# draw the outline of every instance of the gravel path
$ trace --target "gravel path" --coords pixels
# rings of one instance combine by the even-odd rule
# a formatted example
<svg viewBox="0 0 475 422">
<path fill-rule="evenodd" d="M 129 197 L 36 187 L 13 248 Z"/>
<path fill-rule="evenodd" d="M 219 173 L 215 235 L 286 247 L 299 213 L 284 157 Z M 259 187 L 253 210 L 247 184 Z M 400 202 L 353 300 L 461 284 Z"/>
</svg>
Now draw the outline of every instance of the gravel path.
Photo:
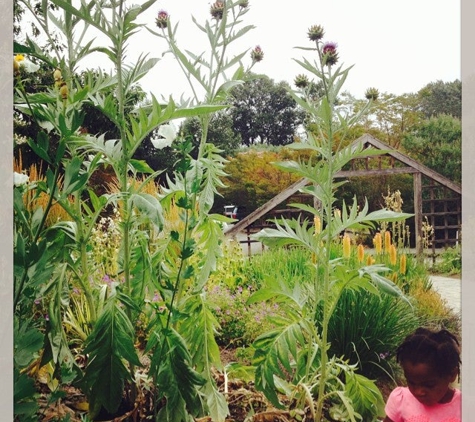
<svg viewBox="0 0 475 422">
<path fill-rule="evenodd" d="M 433 286 L 447 302 L 449 306 L 457 313 L 460 315 L 461 311 L 461 279 L 459 278 L 439 276 L 431 276 L 430 278 Z"/>
</svg>

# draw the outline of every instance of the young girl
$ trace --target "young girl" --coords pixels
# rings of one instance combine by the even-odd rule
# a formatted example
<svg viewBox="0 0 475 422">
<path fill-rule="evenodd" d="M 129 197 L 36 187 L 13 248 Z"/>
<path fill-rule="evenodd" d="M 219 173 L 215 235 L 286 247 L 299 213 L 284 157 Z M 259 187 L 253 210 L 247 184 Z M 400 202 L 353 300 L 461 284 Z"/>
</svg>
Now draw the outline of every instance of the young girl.
<svg viewBox="0 0 475 422">
<path fill-rule="evenodd" d="M 461 392 L 450 385 L 455 381 L 460 372 L 460 354 L 459 343 L 454 335 L 445 330 L 435 332 L 424 328 L 418 328 L 414 333 L 408 336 L 398 348 L 396 357 L 402 368 L 407 382 L 407 387 L 398 387 L 392 391 L 388 399 L 385 409 L 387 415 L 383 422 L 461 422 Z"/>
</svg>

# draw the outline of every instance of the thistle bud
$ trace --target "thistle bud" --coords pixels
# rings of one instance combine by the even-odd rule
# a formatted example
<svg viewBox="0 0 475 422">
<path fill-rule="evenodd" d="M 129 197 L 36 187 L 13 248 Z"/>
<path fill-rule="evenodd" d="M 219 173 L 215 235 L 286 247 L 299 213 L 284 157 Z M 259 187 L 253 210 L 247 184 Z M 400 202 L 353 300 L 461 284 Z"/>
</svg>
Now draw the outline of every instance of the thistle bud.
<svg viewBox="0 0 475 422">
<path fill-rule="evenodd" d="M 167 12 L 163 10 L 160 10 L 156 19 L 156 24 L 158 28 L 163 29 L 167 28 L 169 16 Z"/>
<path fill-rule="evenodd" d="M 311 41 L 318 41 L 322 39 L 324 35 L 324 30 L 322 26 L 318 25 L 314 25 L 308 29 L 308 36 Z"/>
<path fill-rule="evenodd" d="M 294 80 L 294 83 L 297 88 L 306 88 L 309 84 L 309 80 L 307 76 L 303 74 L 300 74 L 296 76 Z"/>
<path fill-rule="evenodd" d="M 263 60 L 264 55 L 263 51 L 260 46 L 256 46 L 251 52 L 251 58 L 254 63 L 259 62 Z"/>
<path fill-rule="evenodd" d="M 69 92 L 68 87 L 64 81 L 61 86 L 59 91 L 60 95 L 63 100 L 66 100 L 68 97 Z"/>
<path fill-rule="evenodd" d="M 379 91 L 375 88 L 368 88 L 365 93 L 365 98 L 368 100 L 376 101 L 378 99 L 379 95 Z"/>
<path fill-rule="evenodd" d="M 337 44 L 333 42 L 328 42 L 324 44 L 322 52 L 323 52 L 323 58 L 322 60 L 324 65 L 332 66 L 336 64 L 338 60 L 338 54 L 336 48 L 337 48 Z"/>
<path fill-rule="evenodd" d="M 243 8 L 247 8 L 249 5 L 249 1 L 247 0 L 241 0 L 239 3 L 239 7 Z"/>
<path fill-rule="evenodd" d="M 210 12 L 213 18 L 217 19 L 218 20 L 222 19 L 224 11 L 225 6 L 224 1 L 217 0 L 216 2 L 211 5 Z"/>
<path fill-rule="evenodd" d="M 61 80 L 62 78 L 62 74 L 60 69 L 58 68 L 57 67 L 53 73 L 53 77 L 56 82 Z"/>
</svg>

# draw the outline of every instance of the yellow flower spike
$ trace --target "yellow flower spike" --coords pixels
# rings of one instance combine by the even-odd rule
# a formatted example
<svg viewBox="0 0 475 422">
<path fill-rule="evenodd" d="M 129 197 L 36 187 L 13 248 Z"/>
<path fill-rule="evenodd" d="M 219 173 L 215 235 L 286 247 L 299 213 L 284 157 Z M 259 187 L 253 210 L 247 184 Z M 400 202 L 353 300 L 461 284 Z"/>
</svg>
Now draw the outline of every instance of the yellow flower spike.
<svg viewBox="0 0 475 422">
<path fill-rule="evenodd" d="M 69 93 L 67 85 L 63 82 L 60 88 L 60 90 L 59 92 L 62 99 L 65 100 L 68 98 L 68 93 Z"/>
<path fill-rule="evenodd" d="M 312 264 L 316 264 L 317 260 L 317 255 L 314 253 L 312 253 Z"/>
<path fill-rule="evenodd" d="M 373 244 L 376 250 L 376 253 L 379 254 L 382 252 L 382 237 L 380 232 L 377 232 L 373 239 Z"/>
<path fill-rule="evenodd" d="M 315 235 L 319 234 L 321 231 L 321 221 L 320 217 L 316 216 L 314 218 L 314 225 Z"/>
<path fill-rule="evenodd" d="M 385 231 L 384 234 L 384 248 L 385 252 L 389 252 L 391 245 L 391 234 L 389 231 Z"/>
<path fill-rule="evenodd" d="M 351 255 L 351 240 L 347 233 L 345 234 L 343 238 L 343 256 L 345 259 L 349 259 Z"/>
<path fill-rule="evenodd" d="M 403 254 L 400 259 L 400 272 L 403 276 L 404 275 L 406 274 L 407 266 L 407 258 L 406 254 Z"/>
<path fill-rule="evenodd" d="M 361 244 L 359 244 L 357 248 L 357 258 L 359 263 L 362 263 L 364 259 L 364 246 Z"/>
<path fill-rule="evenodd" d="M 396 284 L 398 279 L 398 276 L 397 272 L 394 272 L 391 277 L 391 281 Z"/>
<path fill-rule="evenodd" d="M 397 251 L 395 246 L 394 245 L 390 245 L 389 249 L 389 253 L 390 261 L 391 265 L 396 265 L 397 261 Z"/>
<path fill-rule="evenodd" d="M 367 258 L 366 263 L 368 266 L 372 265 L 376 262 L 374 258 L 370 255 L 368 255 Z"/>
</svg>

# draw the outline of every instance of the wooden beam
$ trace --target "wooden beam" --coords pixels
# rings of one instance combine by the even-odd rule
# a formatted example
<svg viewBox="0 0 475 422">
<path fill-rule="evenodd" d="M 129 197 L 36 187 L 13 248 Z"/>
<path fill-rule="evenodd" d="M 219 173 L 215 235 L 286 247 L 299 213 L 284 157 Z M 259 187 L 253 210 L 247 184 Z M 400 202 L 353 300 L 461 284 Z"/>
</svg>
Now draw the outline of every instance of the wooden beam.
<svg viewBox="0 0 475 422">
<path fill-rule="evenodd" d="M 369 134 L 365 134 L 356 140 L 355 143 L 360 142 L 371 145 L 378 149 L 385 151 L 390 155 L 405 164 L 417 170 L 428 177 L 456 192 L 461 194 L 461 186 L 455 183 L 436 172 L 404 154 L 378 140 Z"/>
<path fill-rule="evenodd" d="M 306 186 L 309 182 L 306 178 L 302 178 L 286 189 L 274 197 L 269 201 L 238 222 L 225 232 L 225 235 L 230 237 L 235 235 L 248 226 L 266 214 L 271 210 L 291 196 L 302 188 Z"/>
<path fill-rule="evenodd" d="M 419 256 L 423 253 L 422 236 L 422 226 L 423 222 L 422 209 L 422 177 L 421 173 L 415 173 L 413 178 L 414 194 L 414 203 L 415 225 L 415 231 L 416 251 L 416 255 Z"/>
<path fill-rule="evenodd" d="M 396 167 L 398 168 L 379 169 L 359 170 L 338 171 L 334 176 L 340 178 L 353 177 L 376 176 L 381 175 L 387 175 L 406 174 L 417 173 L 419 170 L 409 167 Z"/>
</svg>

